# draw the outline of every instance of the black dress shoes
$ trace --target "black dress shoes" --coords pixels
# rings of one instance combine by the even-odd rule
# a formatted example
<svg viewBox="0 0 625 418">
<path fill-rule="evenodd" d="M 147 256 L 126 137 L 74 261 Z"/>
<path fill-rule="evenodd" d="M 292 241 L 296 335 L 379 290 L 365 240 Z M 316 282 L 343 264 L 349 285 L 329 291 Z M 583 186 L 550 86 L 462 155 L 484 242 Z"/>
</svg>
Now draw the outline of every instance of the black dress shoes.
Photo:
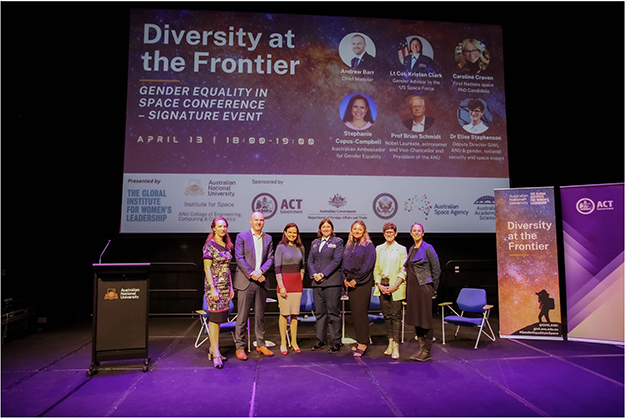
<svg viewBox="0 0 625 418">
<path fill-rule="evenodd" d="M 335 353 L 339 352 L 342 345 L 343 344 L 338 343 L 333 345 L 332 345 L 328 352 L 329 353 Z"/>
<path fill-rule="evenodd" d="M 317 351 L 326 346 L 326 342 L 324 342 L 318 341 L 311 349 L 311 351 Z"/>
</svg>

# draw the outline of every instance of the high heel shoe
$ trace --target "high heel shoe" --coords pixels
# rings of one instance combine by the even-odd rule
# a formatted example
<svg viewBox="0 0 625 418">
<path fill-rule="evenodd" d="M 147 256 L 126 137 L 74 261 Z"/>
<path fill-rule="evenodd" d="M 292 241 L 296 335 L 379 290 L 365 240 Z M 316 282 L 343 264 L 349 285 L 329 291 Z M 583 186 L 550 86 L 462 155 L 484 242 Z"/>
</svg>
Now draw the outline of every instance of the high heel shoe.
<svg viewBox="0 0 625 418">
<path fill-rule="evenodd" d="M 223 364 L 221 356 L 216 356 L 214 357 L 213 358 L 213 364 L 214 368 L 218 369 L 222 369 L 223 368 Z"/>
<path fill-rule="evenodd" d="M 353 350 L 353 356 L 356 357 L 362 357 L 366 351 L 368 347 L 366 345 L 364 349 L 362 349 L 357 345 L 355 350 Z"/>
<path fill-rule="evenodd" d="M 212 360 L 214 368 L 218 369 L 222 369 L 223 367 L 223 365 L 222 356 L 215 356 L 209 349 L 208 353 L 208 357 L 209 361 Z"/>
<path fill-rule="evenodd" d="M 288 351 L 286 347 L 281 346 L 280 349 L 280 353 L 283 355 L 287 355 L 288 353 Z"/>
</svg>

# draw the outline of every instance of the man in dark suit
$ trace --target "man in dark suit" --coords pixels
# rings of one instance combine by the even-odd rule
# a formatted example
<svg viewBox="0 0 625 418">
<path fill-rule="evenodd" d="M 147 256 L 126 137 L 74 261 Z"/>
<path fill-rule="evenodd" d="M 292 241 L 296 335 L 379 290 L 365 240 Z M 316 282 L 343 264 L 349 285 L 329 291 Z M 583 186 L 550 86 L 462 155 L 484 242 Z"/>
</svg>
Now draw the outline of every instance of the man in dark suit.
<svg viewBox="0 0 625 418">
<path fill-rule="evenodd" d="M 375 64 L 375 58 L 371 55 L 365 51 L 366 47 L 366 43 L 365 38 L 361 35 L 357 34 L 352 37 L 352 50 L 356 56 L 350 62 L 352 68 L 357 69 L 371 69 Z"/>
<path fill-rule="evenodd" d="M 262 231 L 264 224 L 264 215 L 260 212 L 254 212 L 250 218 L 251 230 L 242 232 L 237 235 L 235 245 L 235 257 L 237 265 L 233 282 L 237 291 L 238 305 L 238 311 L 235 335 L 236 343 L 236 356 L 241 360 L 247 360 L 245 349 L 247 342 L 247 334 L 246 329 L 251 307 L 254 306 L 255 326 L 255 333 L 257 341 L 256 351 L 266 356 L 275 355 L 266 346 L 264 338 L 265 326 L 265 306 L 267 294 L 266 281 L 264 274 L 272 266 L 274 254 L 272 238 Z"/>
<path fill-rule="evenodd" d="M 313 241 L 307 262 L 309 273 L 312 279 L 312 284 L 315 307 L 317 343 L 312 347 L 312 351 L 321 350 L 327 343 L 326 337 L 329 328 L 331 346 L 329 353 L 339 352 L 341 345 L 341 324 L 340 301 L 342 290 L 342 274 L 340 269 L 344 247 L 343 240 L 334 235 L 332 220 L 324 218 L 319 225 L 318 238 Z"/>
<path fill-rule="evenodd" d="M 426 116 L 425 113 L 426 109 L 425 105 L 425 101 L 422 97 L 418 96 L 412 96 L 411 101 L 410 99 L 411 110 L 413 118 L 403 121 L 403 124 L 410 130 L 414 132 L 423 132 L 431 127 L 434 123 L 435 119 L 431 117 Z"/>
</svg>

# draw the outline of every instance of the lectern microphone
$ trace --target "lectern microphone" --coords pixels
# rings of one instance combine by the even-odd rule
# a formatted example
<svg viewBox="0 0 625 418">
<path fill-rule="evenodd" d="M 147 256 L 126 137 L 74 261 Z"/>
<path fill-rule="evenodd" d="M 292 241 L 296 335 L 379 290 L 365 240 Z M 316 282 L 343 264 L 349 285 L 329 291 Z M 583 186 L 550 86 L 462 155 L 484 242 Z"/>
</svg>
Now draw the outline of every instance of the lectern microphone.
<svg viewBox="0 0 625 418">
<path fill-rule="evenodd" d="M 101 254 L 99 258 L 99 264 L 101 264 L 102 257 L 104 253 L 108 247 L 111 242 L 111 239 L 109 239 Z"/>
</svg>

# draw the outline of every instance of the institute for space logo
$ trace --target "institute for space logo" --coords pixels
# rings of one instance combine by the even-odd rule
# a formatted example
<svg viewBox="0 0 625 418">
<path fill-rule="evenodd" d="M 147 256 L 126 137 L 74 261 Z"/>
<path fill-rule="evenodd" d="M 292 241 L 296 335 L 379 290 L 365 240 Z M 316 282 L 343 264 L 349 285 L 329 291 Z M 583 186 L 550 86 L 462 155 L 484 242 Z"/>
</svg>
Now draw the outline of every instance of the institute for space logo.
<svg viewBox="0 0 625 418">
<path fill-rule="evenodd" d="M 267 193 L 261 193 L 255 197 L 252 201 L 252 212 L 260 212 L 264 214 L 265 219 L 269 219 L 275 215 L 277 211 L 278 206 L 277 201 L 271 194 Z"/>
<path fill-rule="evenodd" d="M 579 213 L 583 215 L 587 215 L 592 213 L 595 209 L 595 204 L 591 199 L 587 198 L 581 198 L 576 204 L 576 208 Z"/>
<path fill-rule="evenodd" d="M 380 218 L 386 220 L 393 218 L 396 214 L 398 210 L 398 205 L 397 201 L 394 196 L 388 193 L 382 193 L 377 196 L 373 201 L 373 209 L 376 215 Z"/>
</svg>

